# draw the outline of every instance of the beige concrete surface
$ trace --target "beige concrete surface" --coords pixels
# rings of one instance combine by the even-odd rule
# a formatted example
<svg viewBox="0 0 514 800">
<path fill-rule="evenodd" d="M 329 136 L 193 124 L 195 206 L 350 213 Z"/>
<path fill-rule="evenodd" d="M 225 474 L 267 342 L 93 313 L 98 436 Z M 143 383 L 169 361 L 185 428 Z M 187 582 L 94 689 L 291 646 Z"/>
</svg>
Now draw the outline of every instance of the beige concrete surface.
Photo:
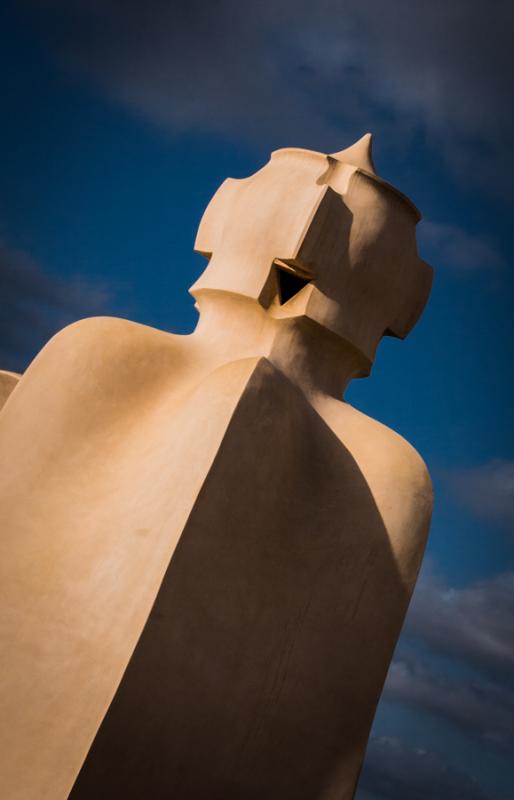
<svg viewBox="0 0 514 800">
<path fill-rule="evenodd" d="M 21 375 L 17 373 L 0 369 L 0 409 L 4 406 L 8 398 L 18 383 L 21 377 Z"/>
<path fill-rule="evenodd" d="M 422 460 L 402 438 L 341 400 L 350 379 L 368 374 L 382 334 L 406 335 L 421 313 L 430 290 L 431 270 L 417 255 L 414 229 L 420 214 L 405 196 L 375 176 L 367 138 L 334 156 L 294 149 L 277 151 L 266 166 L 248 179 L 226 181 L 211 201 L 200 224 L 196 248 L 210 259 L 206 270 L 192 288 L 201 317 L 193 335 L 181 337 L 115 318 L 88 319 L 64 329 L 36 356 L 0 414 L 1 614 L 0 797 L 12 800 L 58 800 L 71 798 L 306 798 L 348 799 L 353 795 L 374 712 L 421 562 L 431 513 L 431 484 Z"/>
</svg>

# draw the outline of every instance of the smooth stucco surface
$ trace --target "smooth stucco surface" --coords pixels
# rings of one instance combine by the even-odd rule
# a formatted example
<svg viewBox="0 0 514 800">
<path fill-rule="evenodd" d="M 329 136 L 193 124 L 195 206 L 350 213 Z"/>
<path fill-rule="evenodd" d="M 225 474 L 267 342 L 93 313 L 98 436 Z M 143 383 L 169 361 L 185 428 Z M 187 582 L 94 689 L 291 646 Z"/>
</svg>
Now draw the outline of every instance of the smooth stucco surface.
<svg viewBox="0 0 514 800">
<path fill-rule="evenodd" d="M 0 414 L 1 613 L 2 689 L 0 700 L 0 796 L 13 800 L 125 798 L 352 798 L 376 704 L 421 562 L 431 511 L 431 484 L 422 460 L 401 437 L 347 405 L 340 397 L 351 378 L 368 373 L 382 334 L 405 336 L 421 312 L 429 291 L 430 269 L 418 258 L 415 243 L 416 212 L 405 198 L 373 175 L 368 139 L 334 156 L 295 150 L 279 151 L 257 175 L 224 185 L 207 210 L 195 245 L 211 259 L 194 289 L 201 322 L 192 336 L 180 337 L 123 320 L 104 318 L 85 320 L 60 331 L 32 362 Z M 281 270 L 303 279 L 303 287 L 285 303 L 281 294 Z"/>
</svg>

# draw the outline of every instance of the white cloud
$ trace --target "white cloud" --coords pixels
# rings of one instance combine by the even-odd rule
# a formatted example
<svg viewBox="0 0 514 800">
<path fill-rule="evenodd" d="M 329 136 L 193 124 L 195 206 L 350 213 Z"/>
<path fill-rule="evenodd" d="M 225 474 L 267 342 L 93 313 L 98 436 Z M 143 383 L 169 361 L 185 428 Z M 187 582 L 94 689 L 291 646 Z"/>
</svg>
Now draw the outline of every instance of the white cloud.
<svg viewBox="0 0 514 800">
<path fill-rule="evenodd" d="M 420 639 L 436 652 L 458 658 L 490 677 L 500 676 L 510 680 L 514 674 L 514 632 L 512 622 L 514 618 L 514 572 L 506 572 L 459 589 L 452 588 L 428 570 L 420 577 L 406 622 L 404 635 Z"/>
<path fill-rule="evenodd" d="M 511 110 L 514 69 L 514 51 L 511 40 L 514 6 L 507 0 L 497 0 L 493 9 L 478 0 L 463 0 L 424 2 L 417 0 L 319 0 L 314 4 L 305 0 L 263 0 L 259 3 L 240 3 L 235 0 L 174 2 L 155 0 L 145 3 L 128 3 L 117 0 L 38 3 L 24 0 L 39 15 L 38 26 L 46 27 L 67 64 L 97 82 L 111 96 L 158 125 L 174 131 L 196 129 L 272 144 L 301 144 L 323 150 L 339 149 L 370 126 L 379 131 L 381 139 L 400 150 L 411 131 L 421 131 L 451 166 L 466 174 L 471 185 L 480 179 L 491 185 L 506 181 L 513 162 L 514 119 Z"/>
<path fill-rule="evenodd" d="M 456 726 L 467 736 L 479 739 L 484 746 L 514 753 L 514 692 L 480 680 L 471 681 L 462 677 L 457 680 L 437 671 L 432 664 L 430 669 L 422 663 L 420 659 L 403 659 L 400 655 L 391 666 L 384 691 L 384 698 L 390 701 L 403 703 L 431 713 L 439 720 L 445 720 Z"/>
<path fill-rule="evenodd" d="M 474 468 L 446 471 L 445 477 L 450 488 L 461 505 L 480 518 L 503 524 L 514 534 L 514 460 L 502 459 L 495 459 Z"/>
<path fill-rule="evenodd" d="M 514 573 L 506 573 L 475 582 L 462 588 L 453 588 L 433 574 L 429 563 L 418 583 L 394 661 L 390 667 L 383 694 L 385 700 L 406 705 L 431 715 L 442 723 L 450 723 L 466 737 L 480 742 L 482 747 L 498 752 L 514 753 L 514 634 L 512 623 L 514 616 Z"/>
<path fill-rule="evenodd" d="M 488 270 L 501 268 L 504 262 L 502 257 L 492 244 L 480 236 L 466 231 L 460 227 L 454 225 L 439 223 L 427 220 L 423 220 L 418 228 L 418 239 L 421 249 L 425 248 L 431 253 L 433 252 L 438 264 L 442 267 L 448 267 L 464 272 L 474 272 L 480 270 Z"/>
</svg>

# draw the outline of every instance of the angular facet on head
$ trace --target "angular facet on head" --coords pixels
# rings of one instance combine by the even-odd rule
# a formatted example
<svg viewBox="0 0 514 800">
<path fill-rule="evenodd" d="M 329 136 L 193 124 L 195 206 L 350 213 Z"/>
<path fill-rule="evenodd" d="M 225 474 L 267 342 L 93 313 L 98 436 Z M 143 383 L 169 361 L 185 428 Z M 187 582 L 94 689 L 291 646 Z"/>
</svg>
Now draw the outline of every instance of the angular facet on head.
<svg viewBox="0 0 514 800">
<path fill-rule="evenodd" d="M 226 290 L 258 300 L 268 279 L 272 265 L 276 259 L 294 262 L 308 228 L 327 187 L 318 183 L 318 178 L 326 169 L 326 157 L 311 151 L 290 150 L 274 153 L 269 163 L 251 177 L 239 180 L 229 179 L 224 182 L 209 204 L 200 224 L 194 248 L 210 258 L 209 266 L 190 291 L 195 295 L 208 289 Z"/>
<path fill-rule="evenodd" d="M 374 175 L 375 171 L 372 156 L 372 134 L 367 132 L 364 136 L 351 146 L 345 149 L 331 155 L 331 158 L 345 164 L 362 169 Z"/>
<path fill-rule="evenodd" d="M 418 318 L 428 298 L 432 270 L 417 254 L 415 227 L 421 215 L 409 199 L 375 174 L 371 154 L 371 135 L 367 134 L 351 147 L 331 155 L 293 148 L 276 151 L 268 164 L 247 179 L 225 181 L 209 204 L 200 225 L 194 249 L 211 258 L 207 269 L 191 289 L 195 297 L 206 291 L 223 291 L 246 296 L 258 302 L 275 318 L 306 317 L 348 341 L 361 352 L 370 365 L 382 335 L 405 337 Z"/>
</svg>

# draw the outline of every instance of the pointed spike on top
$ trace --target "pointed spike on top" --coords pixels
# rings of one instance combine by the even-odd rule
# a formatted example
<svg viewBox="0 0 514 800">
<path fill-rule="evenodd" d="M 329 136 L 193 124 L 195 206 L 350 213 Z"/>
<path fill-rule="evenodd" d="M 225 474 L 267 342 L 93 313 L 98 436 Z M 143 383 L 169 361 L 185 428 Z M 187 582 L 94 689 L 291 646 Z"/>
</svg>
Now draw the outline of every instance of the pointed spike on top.
<svg viewBox="0 0 514 800">
<path fill-rule="evenodd" d="M 331 157 L 345 163 L 365 170 L 373 174 L 376 174 L 372 158 L 372 133 L 367 133 L 350 147 L 336 153 L 331 154 Z"/>
</svg>

